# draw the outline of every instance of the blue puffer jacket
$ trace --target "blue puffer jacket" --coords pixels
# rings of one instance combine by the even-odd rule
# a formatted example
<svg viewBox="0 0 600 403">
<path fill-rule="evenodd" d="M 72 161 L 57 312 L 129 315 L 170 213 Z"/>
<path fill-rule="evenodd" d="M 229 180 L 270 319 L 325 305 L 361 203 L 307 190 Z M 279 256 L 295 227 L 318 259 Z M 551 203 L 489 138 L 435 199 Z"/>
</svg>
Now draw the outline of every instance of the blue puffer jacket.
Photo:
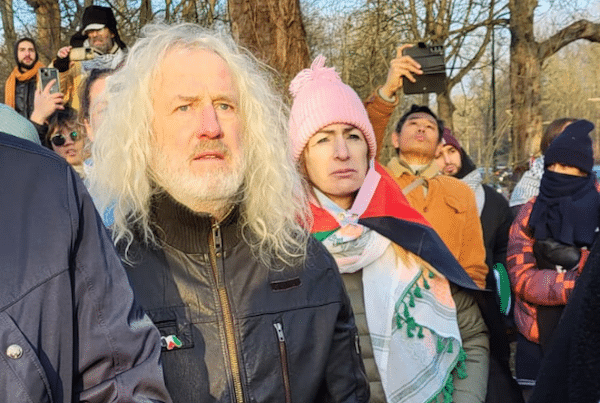
<svg viewBox="0 0 600 403">
<path fill-rule="evenodd" d="M 165 388 L 159 363 L 160 347 L 159 333 L 134 302 L 125 272 L 107 234 L 81 181 L 64 160 L 50 151 L 25 140 L 0 133 L 0 245 L 0 402 L 141 402 L 170 401 Z"/>
</svg>

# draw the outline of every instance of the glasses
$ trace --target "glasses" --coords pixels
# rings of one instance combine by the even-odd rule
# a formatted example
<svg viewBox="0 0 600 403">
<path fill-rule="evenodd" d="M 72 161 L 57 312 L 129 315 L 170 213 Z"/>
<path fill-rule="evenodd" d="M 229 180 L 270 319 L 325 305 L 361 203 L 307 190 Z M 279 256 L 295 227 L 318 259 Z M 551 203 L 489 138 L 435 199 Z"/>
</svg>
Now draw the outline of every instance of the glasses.
<svg viewBox="0 0 600 403">
<path fill-rule="evenodd" d="M 66 142 L 66 137 L 62 134 L 58 134 L 54 136 L 50 140 L 54 146 L 63 146 Z M 69 136 L 73 142 L 78 142 L 81 138 L 81 137 L 76 131 L 72 131 L 69 135 Z"/>
</svg>

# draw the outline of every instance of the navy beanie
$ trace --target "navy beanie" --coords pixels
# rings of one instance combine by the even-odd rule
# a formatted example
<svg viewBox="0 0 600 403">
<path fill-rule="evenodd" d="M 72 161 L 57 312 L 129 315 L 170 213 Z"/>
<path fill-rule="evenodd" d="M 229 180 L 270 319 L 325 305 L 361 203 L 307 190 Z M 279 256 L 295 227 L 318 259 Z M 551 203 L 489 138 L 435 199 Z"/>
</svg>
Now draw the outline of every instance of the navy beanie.
<svg viewBox="0 0 600 403">
<path fill-rule="evenodd" d="M 560 135 L 553 140 L 544 154 L 544 160 L 545 166 L 549 166 L 555 163 L 576 167 L 587 173 L 591 172 L 594 163 L 592 141 L 589 134 L 594 128 L 594 124 L 589 121 L 581 119 L 574 122 L 567 126 Z"/>
</svg>

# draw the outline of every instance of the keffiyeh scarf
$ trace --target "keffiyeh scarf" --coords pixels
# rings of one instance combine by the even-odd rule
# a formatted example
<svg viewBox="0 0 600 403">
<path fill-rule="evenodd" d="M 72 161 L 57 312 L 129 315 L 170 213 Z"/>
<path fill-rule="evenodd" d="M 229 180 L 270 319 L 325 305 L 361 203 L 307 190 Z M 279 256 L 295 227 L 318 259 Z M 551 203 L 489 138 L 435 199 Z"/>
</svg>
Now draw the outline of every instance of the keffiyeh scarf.
<svg viewBox="0 0 600 403">
<path fill-rule="evenodd" d="M 524 173 L 511 194 L 509 205 L 511 207 L 522 205 L 526 203 L 534 197 L 538 195 L 540 183 L 544 170 L 544 157 L 540 156 L 533 162 L 529 170 Z"/>
<path fill-rule="evenodd" d="M 313 233 L 317 239 L 321 240 L 336 260 L 341 273 L 352 273 L 362 269 L 362 276 L 366 316 L 376 364 L 381 377 L 387 402 L 424 402 L 433 401 L 442 393 L 447 401 L 451 401 L 453 372 L 462 378 L 466 376 L 464 364 L 465 354 L 461 347 L 461 340 L 456 317 L 456 310 L 447 279 L 436 271 L 424 260 L 358 221 L 367 214 L 374 195 L 381 189 L 381 175 L 371 168 L 352 206 L 349 210 L 342 209 L 318 190 L 314 189 L 316 197 L 311 207 L 317 219 L 325 214 L 336 222 L 335 229 L 328 231 L 318 231 L 324 227 L 315 222 Z M 407 218 L 413 210 L 408 207 L 406 211 Z"/>
</svg>

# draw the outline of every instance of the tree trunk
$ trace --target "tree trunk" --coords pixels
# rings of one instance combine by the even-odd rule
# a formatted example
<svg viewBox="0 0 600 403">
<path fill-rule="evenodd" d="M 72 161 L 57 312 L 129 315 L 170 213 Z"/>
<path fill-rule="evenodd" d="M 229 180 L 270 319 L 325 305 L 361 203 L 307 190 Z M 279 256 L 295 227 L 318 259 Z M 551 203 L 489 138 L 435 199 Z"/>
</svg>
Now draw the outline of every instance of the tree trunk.
<svg viewBox="0 0 600 403">
<path fill-rule="evenodd" d="M 35 10 L 38 31 L 37 46 L 40 61 L 46 65 L 50 60 L 54 58 L 61 44 L 61 15 L 58 0 L 27 0 L 27 3 Z"/>
<path fill-rule="evenodd" d="M 282 76 L 285 85 L 302 69 L 307 67 L 310 62 L 305 30 L 303 24 L 298 0 L 229 0 L 228 4 L 232 33 L 237 42 L 247 48 L 258 58 L 277 70 Z"/>
<path fill-rule="evenodd" d="M 456 108 L 451 100 L 450 95 L 448 90 L 447 90 L 437 95 L 438 113 L 439 118 L 444 121 L 444 126 L 449 128 L 449 129 L 453 130 L 453 114 Z"/>
<path fill-rule="evenodd" d="M 144 26 L 149 22 L 151 21 L 153 15 L 152 11 L 152 7 L 151 0 L 142 0 L 141 2 L 140 9 L 139 26 L 140 28 Z"/>
<path fill-rule="evenodd" d="M 199 22 L 199 18 L 198 14 L 195 0 L 187 0 L 183 6 L 182 11 L 182 17 L 183 21 L 188 22 L 197 23 Z"/>
<path fill-rule="evenodd" d="M 2 16 L 2 24 L 4 31 L 4 42 L 6 46 L 10 53 L 16 40 L 16 35 L 14 26 L 13 7 L 13 0 L 2 0 L 0 3 L 0 12 Z"/>
<path fill-rule="evenodd" d="M 511 35 L 510 58 L 511 102 L 512 120 L 511 140 L 512 144 L 513 164 L 517 165 L 526 161 L 536 150 L 536 142 L 539 149 L 539 138 L 542 132 L 541 97 L 540 87 L 541 83 L 541 62 L 538 57 L 539 44 L 535 41 L 533 16 L 534 10 L 537 6 L 537 0 L 509 0 L 510 15 L 510 22 Z"/>
<path fill-rule="evenodd" d="M 534 11 L 538 4 L 536 0 L 509 0 L 511 41 L 510 53 L 511 57 L 510 66 L 512 126 L 511 138 L 512 142 L 512 161 L 515 166 L 525 161 L 539 150 L 539 141 L 543 130 L 541 104 L 541 67 L 545 59 L 549 57 L 568 44 L 579 39 L 586 39 L 592 42 L 600 42 L 600 24 L 590 22 L 586 20 L 579 20 L 562 29 L 551 37 L 541 43 L 536 42 L 534 35 Z"/>
</svg>

